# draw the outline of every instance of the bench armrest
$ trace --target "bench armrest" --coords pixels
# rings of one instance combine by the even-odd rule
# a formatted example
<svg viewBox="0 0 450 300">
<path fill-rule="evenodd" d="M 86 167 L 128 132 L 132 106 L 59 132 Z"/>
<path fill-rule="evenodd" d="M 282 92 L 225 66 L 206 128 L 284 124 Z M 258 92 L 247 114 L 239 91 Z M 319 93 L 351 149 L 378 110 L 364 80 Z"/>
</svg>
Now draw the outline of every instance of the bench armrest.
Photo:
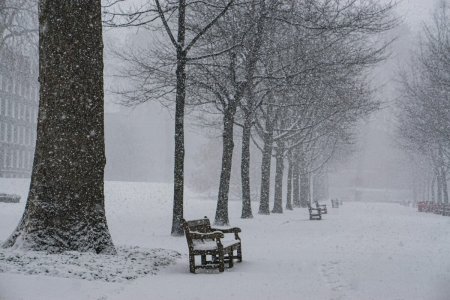
<svg viewBox="0 0 450 300">
<path fill-rule="evenodd" d="M 223 233 L 219 231 L 215 231 L 207 233 L 202 233 L 193 231 L 189 233 L 192 239 L 219 239 L 224 237 L 224 235 Z"/>
<path fill-rule="evenodd" d="M 218 228 L 211 228 L 211 230 L 216 231 L 218 231 L 224 233 L 237 233 L 241 232 L 241 229 L 237 227 L 233 227 L 231 228 L 226 228 L 222 229 Z"/>
<path fill-rule="evenodd" d="M 225 234 L 226 233 L 234 233 L 235 237 L 236 240 L 240 240 L 239 234 L 237 233 L 241 232 L 241 229 L 237 227 L 233 227 L 231 228 L 226 228 L 222 229 L 216 228 L 211 228 L 211 230 L 217 231 L 221 232 Z"/>
</svg>

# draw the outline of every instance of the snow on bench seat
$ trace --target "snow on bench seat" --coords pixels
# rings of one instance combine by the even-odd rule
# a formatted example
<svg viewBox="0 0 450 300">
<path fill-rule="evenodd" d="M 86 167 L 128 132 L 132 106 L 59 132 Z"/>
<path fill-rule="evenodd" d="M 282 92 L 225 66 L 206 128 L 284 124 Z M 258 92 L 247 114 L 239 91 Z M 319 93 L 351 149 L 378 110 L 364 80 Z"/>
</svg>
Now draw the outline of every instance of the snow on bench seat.
<svg viewBox="0 0 450 300">
<path fill-rule="evenodd" d="M 196 240 L 197 241 L 193 241 L 193 244 L 194 250 L 214 250 L 218 249 L 216 241 L 210 240 L 206 241 Z M 240 241 L 232 240 L 221 240 L 221 242 L 223 246 L 223 248 L 227 248 L 227 247 L 240 244 Z"/>
</svg>

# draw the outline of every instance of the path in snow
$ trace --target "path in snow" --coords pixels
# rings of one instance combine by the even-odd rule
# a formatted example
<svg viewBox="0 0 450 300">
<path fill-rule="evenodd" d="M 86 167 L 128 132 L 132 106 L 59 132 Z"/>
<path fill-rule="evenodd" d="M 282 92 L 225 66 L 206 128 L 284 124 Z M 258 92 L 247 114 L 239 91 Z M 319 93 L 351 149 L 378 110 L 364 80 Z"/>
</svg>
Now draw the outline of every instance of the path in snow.
<svg viewBox="0 0 450 300">
<path fill-rule="evenodd" d="M 346 203 L 338 209 L 330 209 L 323 221 L 309 221 L 306 209 L 298 209 L 278 215 L 262 216 L 257 215 L 251 220 L 240 220 L 240 203 L 232 201 L 230 205 L 230 218 L 232 225 L 242 227 L 244 262 L 226 270 L 223 274 L 202 272 L 193 276 L 188 270 L 187 249 L 185 238 L 170 238 L 171 185 L 157 184 L 107 182 L 106 186 L 108 222 L 116 245 L 122 245 L 170 249 L 183 254 L 176 264 L 161 271 L 157 274 L 126 282 L 110 283 L 36 275 L 30 276 L 5 273 L 0 273 L 0 299 L 46 299 L 109 299 L 259 299 L 427 299 L 450 299 L 450 218 L 429 214 L 419 213 L 414 209 L 395 204 L 377 203 Z M 0 204 L 0 240 L 5 240 L 20 218 L 23 204 Z M 186 218 L 198 218 L 206 215 L 213 219 L 216 201 L 202 200 L 192 193 L 186 192 Z M 19 192 L 27 187 L 19 187 L 5 192 Z M 253 203 L 255 212 L 258 203 Z"/>
</svg>

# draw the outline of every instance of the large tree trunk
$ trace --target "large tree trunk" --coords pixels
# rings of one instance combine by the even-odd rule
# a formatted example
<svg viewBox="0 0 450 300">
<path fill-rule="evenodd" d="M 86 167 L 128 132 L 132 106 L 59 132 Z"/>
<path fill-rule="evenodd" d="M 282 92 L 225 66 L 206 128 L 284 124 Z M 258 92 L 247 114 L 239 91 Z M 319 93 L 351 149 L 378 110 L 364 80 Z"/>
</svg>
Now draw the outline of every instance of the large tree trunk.
<svg viewBox="0 0 450 300">
<path fill-rule="evenodd" d="M 446 204 L 448 204 L 448 191 L 447 186 L 446 173 L 443 167 L 441 168 L 442 176 L 441 174 L 442 182 L 443 198 L 443 202 Z"/>
<path fill-rule="evenodd" d="M 304 170 L 305 169 L 301 168 L 300 183 L 300 203 L 302 208 L 307 207 L 307 204 L 310 203 L 310 182 L 308 174 L 305 174 Z"/>
<path fill-rule="evenodd" d="M 104 204 L 104 168 L 105 164 L 104 129 L 103 56 L 101 9 L 101 1 L 77 1 L 41 0 L 39 4 L 39 42 L 40 100 L 36 147 L 30 189 L 24 214 L 17 228 L 3 246 L 8 247 L 18 247 L 26 249 L 52 252 L 71 251 L 90 251 L 98 253 L 116 253 L 107 226 Z"/>
<path fill-rule="evenodd" d="M 298 161 L 294 159 L 293 164 L 293 172 L 292 176 L 293 184 L 293 206 L 296 207 L 301 207 L 300 196 L 300 187 L 299 183 L 300 175 L 300 170 Z"/>
<path fill-rule="evenodd" d="M 279 145 L 276 152 L 276 171 L 275 178 L 274 201 L 274 206 L 272 210 L 272 213 L 283 213 L 282 200 L 282 193 L 284 169 L 284 149 Z"/>
<path fill-rule="evenodd" d="M 230 180 L 231 174 L 232 162 L 232 158 L 234 147 L 233 135 L 234 119 L 235 110 L 234 107 L 229 107 L 225 112 L 224 117 L 223 140 L 223 145 L 222 164 L 220 180 L 218 199 L 215 218 L 215 225 L 229 225 L 228 210 L 228 201 Z"/>
<path fill-rule="evenodd" d="M 441 175 L 438 167 L 436 172 L 437 174 L 437 199 L 436 199 L 438 203 L 442 203 L 442 180 Z"/>
<path fill-rule="evenodd" d="M 184 158 L 185 154 L 184 135 L 184 114 L 185 110 L 186 86 L 186 53 L 183 49 L 185 41 L 185 18 L 186 0 L 180 0 L 178 16 L 178 34 L 177 39 L 179 47 L 177 49 L 176 88 L 175 126 L 174 169 L 174 178 L 173 211 L 172 225 L 171 232 L 172 236 L 181 236 L 184 234 L 181 222 L 183 217 L 184 197 Z"/>
<path fill-rule="evenodd" d="M 288 168 L 287 185 L 287 190 L 286 205 L 286 209 L 289 210 L 293 210 L 292 203 L 292 172 L 293 174 L 292 165 L 292 160 L 290 157 L 288 160 L 289 164 Z"/>
<path fill-rule="evenodd" d="M 435 184 L 436 178 L 434 175 L 431 182 L 430 190 L 431 196 L 431 201 L 434 202 L 436 201 L 435 190 Z"/>
<path fill-rule="evenodd" d="M 242 211 L 241 218 L 253 218 L 251 204 L 250 181 L 250 146 L 251 124 L 251 116 L 246 116 L 245 119 L 243 129 L 242 143 L 241 166 L 241 172 L 242 194 Z"/>
<path fill-rule="evenodd" d="M 261 166 L 261 189 L 259 212 L 257 213 L 266 215 L 270 214 L 269 206 L 270 186 L 270 174 L 272 153 L 273 143 L 273 129 L 271 125 L 266 126 L 266 131 L 264 135 L 264 141 L 263 154 Z"/>
<path fill-rule="evenodd" d="M 179 54 L 176 73 L 177 81 L 176 99 L 175 118 L 175 132 L 174 175 L 174 187 L 173 210 L 173 214 L 171 234 L 174 236 L 183 236 L 183 231 L 181 221 L 183 217 L 184 195 L 184 158 L 185 154 L 184 137 L 184 118 L 185 96 L 185 84 L 186 80 L 185 65 L 186 59 L 183 54 Z"/>
</svg>

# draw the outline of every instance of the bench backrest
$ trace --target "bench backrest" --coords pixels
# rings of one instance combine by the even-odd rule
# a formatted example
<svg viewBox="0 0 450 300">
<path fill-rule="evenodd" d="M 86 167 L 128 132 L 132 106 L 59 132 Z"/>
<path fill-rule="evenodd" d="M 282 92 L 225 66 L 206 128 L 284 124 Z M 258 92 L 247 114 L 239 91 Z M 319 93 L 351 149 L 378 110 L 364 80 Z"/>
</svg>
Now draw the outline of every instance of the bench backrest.
<svg viewBox="0 0 450 300">
<path fill-rule="evenodd" d="M 203 233 L 206 233 L 211 232 L 211 227 L 209 219 L 206 217 L 205 217 L 202 219 L 188 221 L 184 221 L 185 231 L 188 230 L 189 232 L 192 231 Z"/>
<path fill-rule="evenodd" d="M 183 227 L 187 241 L 189 248 L 191 248 L 193 244 L 192 238 L 190 234 L 192 232 L 208 233 L 212 231 L 209 219 L 205 217 L 202 219 L 187 221 L 183 219 L 182 222 Z"/>
</svg>

